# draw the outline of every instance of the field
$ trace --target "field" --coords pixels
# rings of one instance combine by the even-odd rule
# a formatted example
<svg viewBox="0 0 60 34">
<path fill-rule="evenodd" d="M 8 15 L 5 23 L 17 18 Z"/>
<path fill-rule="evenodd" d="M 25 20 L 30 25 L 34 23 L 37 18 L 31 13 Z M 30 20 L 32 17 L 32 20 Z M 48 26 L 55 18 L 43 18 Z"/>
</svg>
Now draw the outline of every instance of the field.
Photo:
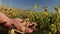
<svg viewBox="0 0 60 34">
<path fill-rule="evenodd" d="M 16 17 L 24 19 L 29 18 L 30 18 L 30 20 L 35 22 L 36 24 L 36 29 L 34 30 L 35 31 L 30 34 L 60 34 L 60 16 L 59 9 L 60 11 L 60 6 L 55 7 L 56 12 L 55 10 L 55 12 L 50 12 L 49 13 L 48 8 L 43 9 L 45 10 L 39 11 L 27 10 L 22 9 L 18 8 L 12 8 L 4 6 L 0 6 L 0 12 L 4 12 L 8 17 L 13 18 L 18 18 Z M 7 29 L 5 29 L 1 27 L 0 26 L 0 30 L 4 31 L 7 31 Z M 7 32 L 5 32 L 5 33 L 6 33 Z"/>
</svg>

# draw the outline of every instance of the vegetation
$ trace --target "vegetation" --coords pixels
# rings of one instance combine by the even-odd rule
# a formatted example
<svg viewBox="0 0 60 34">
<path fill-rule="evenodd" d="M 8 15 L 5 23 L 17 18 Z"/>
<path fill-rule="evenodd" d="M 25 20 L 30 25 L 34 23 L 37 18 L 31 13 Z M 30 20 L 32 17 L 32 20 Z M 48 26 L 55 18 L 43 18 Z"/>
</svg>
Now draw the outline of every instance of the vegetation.
<svg viewBox="0 0 60 34">
<path fill-rule="evenodd" d="M 13 18 L 17 18 L 17 17 L 25 19 L 28 18 L 30 18 L 30 20 L 35 22 L 36 24 L 37 25 L 35 31 L 31 34 L 60 34 L 60 12 L 59 14 L 60 10 L 60 6 L 58 6 L 54 8 L 56 11 L 57 12 L 50 12 L 49 13 L 48 8 L 44 8 L 44 11 L 39 11 L 41 12 L 37 11 L 39 12 L 31 10 L 25 10 L 16 8 L 12 8 L 6 7 L 8 8 L 4 7 L 6 8 L 2 7 L 0 9 L 0 11 L 4 12 L 8 17 Z"/>
</svg>

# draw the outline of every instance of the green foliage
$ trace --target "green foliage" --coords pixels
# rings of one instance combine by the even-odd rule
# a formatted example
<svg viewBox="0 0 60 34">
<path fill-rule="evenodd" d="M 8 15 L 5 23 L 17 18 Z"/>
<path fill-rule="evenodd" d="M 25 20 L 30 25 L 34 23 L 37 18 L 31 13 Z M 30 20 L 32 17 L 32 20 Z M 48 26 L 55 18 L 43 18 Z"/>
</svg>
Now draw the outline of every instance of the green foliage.
<svg viewBox="0 0 60 34">
<path fill-rule="evenodd" d="M 25 10 L 14 8 L 9 8 L 11 9 L 7 8 L 7 10 L 4 10 L 4 9 L 0 11 L 5 12 L 6 15 L 11 18 L 17 18 L 17 17 L 25 19 L 29 17 L 31 21 L 34 21 L 37 25 L 35 31 L 31 34 L 56 34 L 58 31 L 58 34 L 60 34 L 59 31 L 60 33 L 60 15 L 56 12 L 47 12 L 49 11 L 45 12 L 44 11 L 40 12 L 35 12 L 31 10 Z M 56 7 L 55 10 L 58 10 Z"/>
</svg>

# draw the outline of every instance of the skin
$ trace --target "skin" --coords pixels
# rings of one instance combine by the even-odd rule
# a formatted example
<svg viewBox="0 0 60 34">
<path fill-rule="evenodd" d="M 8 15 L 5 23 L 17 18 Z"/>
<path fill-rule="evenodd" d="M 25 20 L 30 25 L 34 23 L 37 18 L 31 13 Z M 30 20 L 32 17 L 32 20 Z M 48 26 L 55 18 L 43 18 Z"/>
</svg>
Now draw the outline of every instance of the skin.
<svg viewBox="0 0 60 34">
<path fill-rule="evenodd" d="M 21 23 L 23 20 L 24 19 L 17 18 L 13 19 L 13 21 L 15 23 L 13 23 L 17 30 L 22 31 L 26 30 L 25 29 L 25 25 L 24 27 L 22 23 Z"/>
<path fill-rule="evenodd" d="M 25 31 L 26 22 L 22 22 L 24 20 L 19 18 L 16 18 L 12 20 L 14 21 L 14 24 L 16 26 L 17 30 L 24 32 Z M 27 30 L 28 33 L 30 33 L 34 31 L 35 28 L 34 22 L 30 22 L 28 26 L 30 26 L 30 27 L 28 27 L 28 29 Z M 22 22 L 22 23 L 21 23 Z"/>
<path fill-rule="evenodd" d="M 11 19 L 7 17 L 4 13 L 0 12 L 0 24 L 2 24 L 6 27 L 9 27 L 12 23 Z"/>
</svg>

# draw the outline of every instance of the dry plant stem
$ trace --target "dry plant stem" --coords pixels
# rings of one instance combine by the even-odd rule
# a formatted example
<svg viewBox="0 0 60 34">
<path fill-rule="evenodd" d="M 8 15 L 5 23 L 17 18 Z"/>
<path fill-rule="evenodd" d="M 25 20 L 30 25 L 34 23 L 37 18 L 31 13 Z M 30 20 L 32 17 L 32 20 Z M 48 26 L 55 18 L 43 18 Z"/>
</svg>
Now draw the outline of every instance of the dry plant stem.
<svg viewBox="0 0 60 34">
<path fill-rule="evenodd" d="M 28 34 L 27 33 L 28 26 L 30 22 L 29 23 L 29 19 L 28 17 L 26 21 L 26 25 L 25 29 L 24 34 Z"/>
<path fill-rule="evenodd" d="M 7 34 L 15 34 L 14 30 L 15 31 L 19 33 L 24 34 L 24 33 L 19 31 L 15 29 L 9 30 L 9 33 Z"/>
<path fill-rule="evenodd" d="M 11 30 L 9 30 L 8 34 L 11 34 Z"/>
<path fill-rule="evenodd" d="M 7 34 L 15 34 L 14 31 L 14 29 L 9 30 L 9 33 Z"/>
<path fill-rule="evenodd" d="M 12 29 L 11 32 L 11 34 L 15 34 L 14 31 L 14 29 Z"/>
<path fill-rule="evenodd" d="M 24 34 L 24 33 L 19 31 L 15 29 L 13 30 L 16 31 L 19 33 Z"/>
</svg>

